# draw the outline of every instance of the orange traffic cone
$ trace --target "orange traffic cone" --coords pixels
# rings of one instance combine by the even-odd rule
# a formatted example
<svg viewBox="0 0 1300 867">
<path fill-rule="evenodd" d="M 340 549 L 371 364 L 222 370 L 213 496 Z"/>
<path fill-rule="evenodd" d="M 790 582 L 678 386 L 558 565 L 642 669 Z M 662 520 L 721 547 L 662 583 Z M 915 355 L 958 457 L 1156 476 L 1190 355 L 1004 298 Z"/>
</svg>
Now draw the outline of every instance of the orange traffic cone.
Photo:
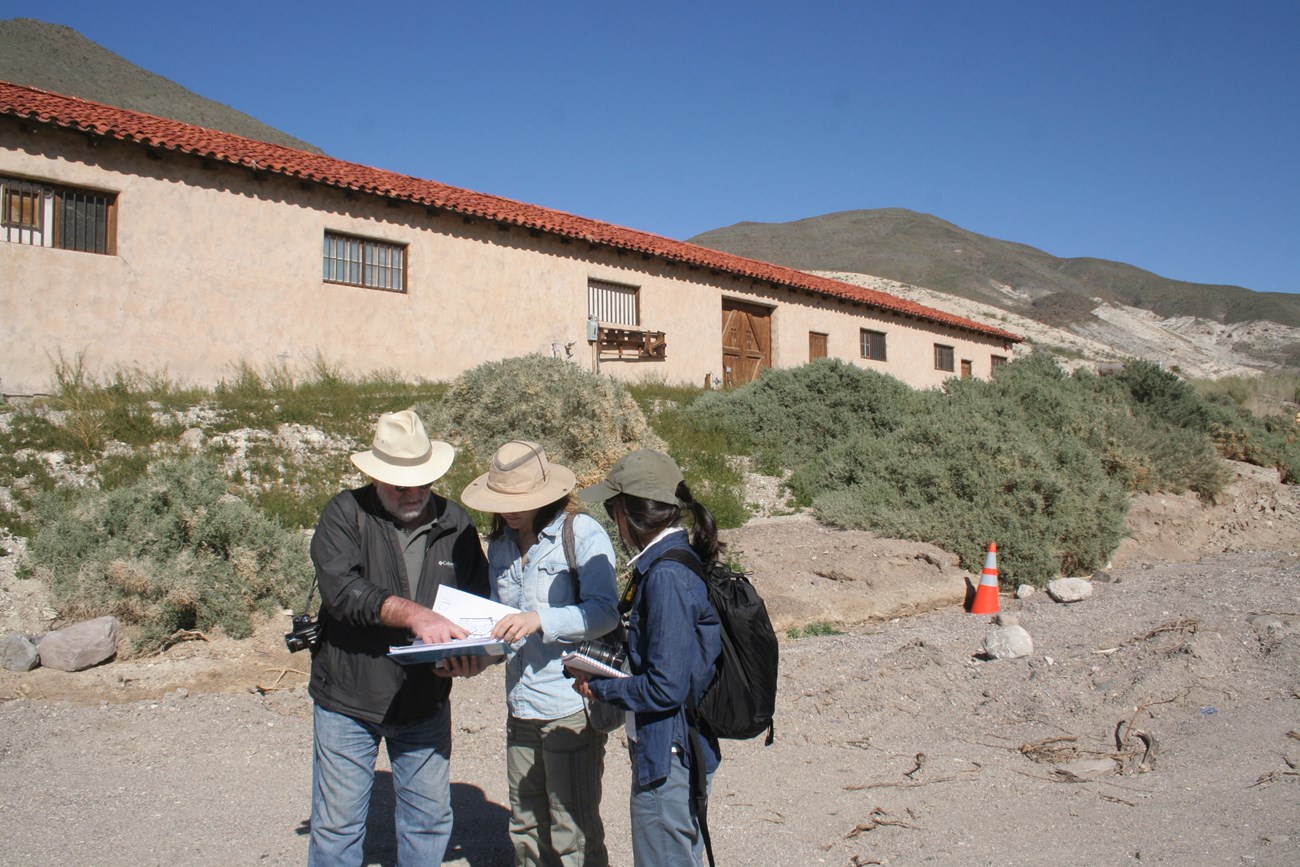
<svg viewBox="0 0 1300 867">
<path fill-rule="evenodd" d="M 989 546 L 979 585 L 969 613 L 976 614 L 994 614 L 999 612 L 997 553 L 997 545 L 994 541 Z"/>
</svg>

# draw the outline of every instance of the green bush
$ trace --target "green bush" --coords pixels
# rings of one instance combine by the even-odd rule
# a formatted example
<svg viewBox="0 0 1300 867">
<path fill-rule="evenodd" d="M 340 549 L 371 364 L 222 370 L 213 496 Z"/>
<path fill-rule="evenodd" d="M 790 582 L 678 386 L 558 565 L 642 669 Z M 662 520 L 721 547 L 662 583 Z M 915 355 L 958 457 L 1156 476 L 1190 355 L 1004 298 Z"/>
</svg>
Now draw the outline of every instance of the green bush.
<svg viewBox="0 0 1300 867">
<path fill-rule="evenodd" d="M 1085 372 L 1069 375 L 1047 354 L 1037 353 L 1001 368 L 993 381 L 950 378 L 940 390 L 915 392 L 892 378 L 836 361 L 821 360 L 798 368 L 768 371 L 756 382 L 729 392 L 705 394 L 681 412 L 697 427 L 753 453 L 770 474 L 789 469 L 792 494 L 829 523 L 931 542 L 959 554 L 967 567 L 977 571 L 989 541 L 1000 543 L 1004 571 L 1015 580 L 1040 583 L 1063 572 L 1075 574 L 1101 566 L 1123 534 L 1128 492 L 1190 489 L 1211 497 L 1224 482 L 1208 438 L 1195 426 L 1208 416 L 1204 402 L 1183 382 L 1154 366 L 1136 367 L 1125 377 L 1104 379 Z"/>
<path fill-rule="evenodd" d="M 110 490 L 55 491 L 40 498 L 35 505 L 35 533 L 30 542 L 27 561 L 34 574 L 45 579 L 62 619 L 72 621 L 113 614 L 122 622 L 138 650 L 154 649 L 178 629 L 220 630 L 237 639 L 251 634 L 254 615 L 297 602 L 304 595 L 311 569 L 303 536 L 283 529 L 228 492 L 221 466 L 207 458 L 196 457 L 157 463 L 148 478 Z"/>
<path fill-rule="evenodd" d="M 638 448 L 665 448 L 626 388 L 611 378 L 591 373 L 571 363 L 537 353 L 479 365 L 458 377 L 439 403 L 425 402 L 415 407 L 431 433 L 467 450 L 478 465 L 485 465 L 496 448 L 512 438 L 541 442 L 550 458 L 574 471 L 582 485 L 596 482 L 623 455 Z"/>
<path fill-rule="evenodd" d="M 800 498 L 809 501 L 822 519 L 833 525 L 873 530 L 884 535 L 928 541 L 958 554 L 966 568 L 976 572 L 989 542 L 999 542 L 1002 571 L 1015 582 L 1041 583 L 1063 573 L 1076 574 L 1099 567 L 1123 535 L 1127 501 L 1123 488 L 1106 474 L 1099 458 L 1076 437 L 1064 432 L 1045 436 L 968 388 L 954 397 L 935 392 L 926 394 L 927 409 L 884 437 L 859 432 L 796 470 L 791 481 Z"/>
<path fill-rule="evenodd" d="M 1204 400 L 1192 386 L 1174 374 L 1151 362 L 1134 360 L 1126 363 L 1121 373 L 1116 376 L 1116 381 L 1127 389 L 1135 404 L 1144 411 L 1172 426 L 1204 433 L 1208 430 L 1210 415 Z"/>
<path fill-rule="evenodd" d="M 747 454 L 752 448 L 762 470 L 776 476 L 783 468 L 811 459 L 847 435 L 862 431 L 883 434 L 901 425 L 916 403 L 917 393 L 894 378 L 848 364 L 836 359 L 821 359 L 796 368 L 766 370 L 756 382 L 734 390 L 705 393 L 687 409 L 688 418 L 696 425 L 726 434 L 735 450 Z"/>
</svg>

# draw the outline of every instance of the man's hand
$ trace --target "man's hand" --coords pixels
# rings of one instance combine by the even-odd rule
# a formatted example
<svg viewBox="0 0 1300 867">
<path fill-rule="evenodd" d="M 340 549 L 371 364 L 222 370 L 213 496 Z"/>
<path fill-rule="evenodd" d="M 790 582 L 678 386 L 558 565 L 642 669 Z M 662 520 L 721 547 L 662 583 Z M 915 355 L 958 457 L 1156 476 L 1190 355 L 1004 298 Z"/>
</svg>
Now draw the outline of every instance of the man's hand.
<svg viewBox="0 0 1300 867">
<path fill-rule="evenodd" d="M 381 611 L 381 620 L 385 625 L 407 629 L 419 640 L 429 644 L 435 644 L 468 637 L 469 632 L 457 623 L 411 600 L 396 596 L 390 596 L 384 601 Z"/>
<path fill-rule="evenodd" d="M 494 627 L 492 633 L 493 637 L 502 639 L 513 644 L 542 629 L 539 612 L 533 611 L 507 615 L 501 618 Z"/>
<path fill-rule="evenodd" d="M 443 677 L 475 677 L 492 663 L 487 656 L 472 656 L 447 657 L 442 663 L 434 667 L 434 674 Z"/>
</svg>

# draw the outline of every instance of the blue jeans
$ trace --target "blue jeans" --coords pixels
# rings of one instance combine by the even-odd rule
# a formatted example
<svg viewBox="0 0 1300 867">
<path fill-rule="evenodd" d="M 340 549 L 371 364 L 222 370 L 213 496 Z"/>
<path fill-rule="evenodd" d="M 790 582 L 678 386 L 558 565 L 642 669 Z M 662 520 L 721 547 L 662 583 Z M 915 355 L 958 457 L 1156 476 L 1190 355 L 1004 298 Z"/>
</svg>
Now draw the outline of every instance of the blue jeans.
<svg viewBox="0 0 1300 867">
<path fill-rule="evenodd" d="M 630 800 L 631 835 L 635 867 L 696 867 L 705 863 L 704 843 L 691 794 L 690 771 L 679 754 L 674 753 L 669 776 L 647 787 L 638 786 L 634 775 Z M 713 776 L 709 773 L 705 791 L 711 790 Z"/>
<path fill-rule="evenodd" d="M 452 833 L 449 770 L 451 739 L 449 702 L 432 717 L 404 725 L 374 724 L 314 706 L 314 750 L 312 808 L 308 867 L 332 867 L 362 864 L 367 817 L 380 739 L 385 740 L 393 777 L 398 858 L 399 865 L 440 865 Z"/>
</svg>

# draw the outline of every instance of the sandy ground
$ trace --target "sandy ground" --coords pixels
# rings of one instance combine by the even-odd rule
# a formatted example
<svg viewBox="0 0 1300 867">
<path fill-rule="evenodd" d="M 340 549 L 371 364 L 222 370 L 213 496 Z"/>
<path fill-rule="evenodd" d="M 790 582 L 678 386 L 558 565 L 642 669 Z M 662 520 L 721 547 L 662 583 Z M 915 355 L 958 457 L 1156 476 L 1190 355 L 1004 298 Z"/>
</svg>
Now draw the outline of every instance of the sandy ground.
<svg viewBox="0 0 1300 867">
<path fill-rule="evenodd" d="M 784 640 L 776 743 L 727 742 L 710 812 L 720 864 L 1043 864 L 1294 865 L 1300 859 L 1300 498 L 1271 472 L 1233 463 L 1235 480 L 1219 503 L 1207 507 L 1188 497 L 1155 496 L 1136 499 L 1126 540 L 1086 601 L 1058 605 L 1041 592 L 1019 601 L 1003 588 L 1002 607 L 1031 632 L 1036 650 L 1023 660 L 988 661 L 977 655 L 991 620 L 960 608 L 967 578 L 952 554 L 929 546 L 822 528 L 806 516 L 765 517 L 729 534 L 782 628 L 817 621 L 839 624 L 840 634 Z M 288 864 L 305 860 L 310 766 L 310 703 L 303 689 L 308 659 L 283 650 L 281 623 L 271 623 L 251 640 L 188 641 L 155 658 L 110 663 L 85 672 L 0 672 L 0 864 Z M 494 672 L 456 686 L 453 770 L 456 830 L 448 864 L 507 865 L 502 685 Z M 626 803 L 629 773 L 621 734 L 609 743 L 604 811 L 614 864 L 631 864 Z M 46 616 L 41 589 L 12 576 L 19 545 L 8 540 L 0 569 L 0 630 Z M 392 864 L 391 790 L 382 764 L 369 844 L 369 864 Z"/>
</svg>

